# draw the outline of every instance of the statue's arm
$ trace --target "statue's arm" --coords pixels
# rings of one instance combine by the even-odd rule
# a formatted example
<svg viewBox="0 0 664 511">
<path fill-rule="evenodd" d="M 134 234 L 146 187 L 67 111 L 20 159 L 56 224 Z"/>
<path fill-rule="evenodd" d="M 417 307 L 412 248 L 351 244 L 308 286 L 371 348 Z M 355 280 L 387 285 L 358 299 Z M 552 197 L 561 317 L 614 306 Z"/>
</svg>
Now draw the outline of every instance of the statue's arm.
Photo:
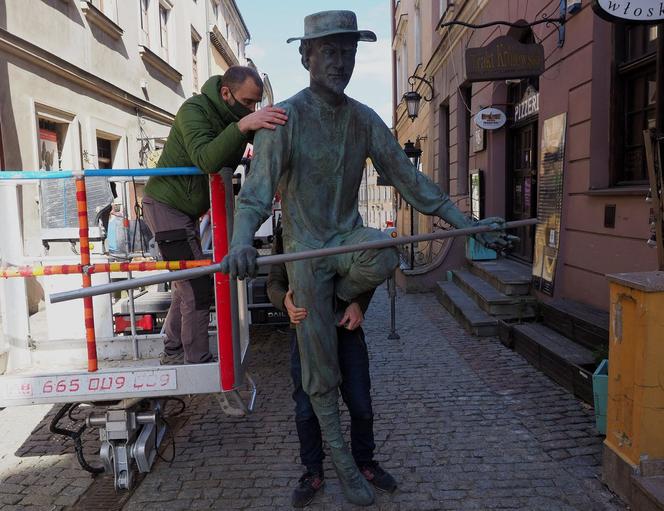
<svg viewBox="0 0 664 511">
<path fill-rule="evenodd" d="M 471 221 L 453 203 L 447 194 L 443 193 L 425 174 L 417 170 L 408 158 L 389 129 L 376 113 L 370 110 L 368 117 L 369 124 L 368 129 L 370 134 L 369 155 L 378 173 L 399 191 L 402 196 L 412 207 L 425 214 L 438 216 L 455 227 L 460 228 L 471 226 Z"/>
<path fill-rule="evenodd" d="M 251 163 L 250 171 L 243 185 L 239 195 L 234 220 L 234 226 L 231 247 L 242 245 L 251 245 L 256 229 L 268 218 L 272 211 L 272 202 L 283 170 L 288 165 L 290 150 L 290 135 L 288 127 L 294 121 L 291 116 L 286 126 L 279 126 L 274 130 L 263 129 L 256 133 L 254 141 L 254 156 Z"/>
</svg>

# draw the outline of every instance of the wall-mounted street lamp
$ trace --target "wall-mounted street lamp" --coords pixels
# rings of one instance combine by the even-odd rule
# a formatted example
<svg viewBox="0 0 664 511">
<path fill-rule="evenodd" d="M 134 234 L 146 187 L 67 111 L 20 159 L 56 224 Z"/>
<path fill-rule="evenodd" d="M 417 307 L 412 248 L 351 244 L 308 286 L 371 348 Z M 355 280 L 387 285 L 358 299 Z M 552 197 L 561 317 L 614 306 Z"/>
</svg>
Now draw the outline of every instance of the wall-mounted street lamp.
<svg viewBox="0 0 664 511">
<path fill-rule="evenodd" d="M 407 92 L 402 96 L 406 103 L 409 118 L 413 121 L 418 117 L 420 102 L 423 98 L 425 102 L 430 102 L 433 98 L 434 91 L 432 83 L 424 78 L 414 75 L 413 75 L 408 78 L 408 82 L 411 86 L 411 90 Z M 430 94 L 423 97 L 416 91 L 414 90 L 416 82 L 416 80 L 423 82 L 430 87 Z"/>
</svg>

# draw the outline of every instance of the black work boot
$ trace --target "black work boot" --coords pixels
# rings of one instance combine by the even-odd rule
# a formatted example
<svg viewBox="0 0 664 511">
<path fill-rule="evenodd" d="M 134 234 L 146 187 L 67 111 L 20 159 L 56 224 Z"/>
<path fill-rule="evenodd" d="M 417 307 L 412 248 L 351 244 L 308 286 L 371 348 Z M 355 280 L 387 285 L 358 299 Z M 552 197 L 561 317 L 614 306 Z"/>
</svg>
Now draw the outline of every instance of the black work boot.
<svg viewBox="0 0 664 511">
<path fill-rule="evenodd" d="M 292 496 L 292 506 L 295 508 L 302 508 L 308 505 L 312 501 L 316 493 L 324 486 L 324 478 L 322 473 L 310 471 L 308 471 L 299 479 L 297 487 L 294 490 Z"/>
<path fill-rule="evenodd" d="M 311 403 L 320 425 L 322 436 L 329 446 L 331 457 L 345 497 L 351 503 L 362 506 L 369 506 L 375 501 L 375 495 L 371 486 L 360 472 L 344 440 L 341 428 L 338 403 L 338 393 L 336 389 L 322 396 L 318 395 L 309 396 Z"/>
<path fill-rule="evenodd" d="M 360 471 L 367 481 L 368 481 L 379 491 L 391 493 L 395 491 L 397 487 L 397 483 L 393 477 L 381 467 L 379 466 L 378 462 L 372 461 L 372 462 L 360 465 L 359 467 Z"/>
</svg>

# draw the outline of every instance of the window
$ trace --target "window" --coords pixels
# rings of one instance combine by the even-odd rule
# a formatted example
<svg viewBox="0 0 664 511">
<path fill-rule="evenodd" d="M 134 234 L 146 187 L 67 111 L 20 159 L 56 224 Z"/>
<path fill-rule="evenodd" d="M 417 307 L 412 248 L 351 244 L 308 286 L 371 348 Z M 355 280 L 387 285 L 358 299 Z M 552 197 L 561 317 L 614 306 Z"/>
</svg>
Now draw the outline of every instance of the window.
<svg viewBox="0 0 664 511">
<path fill-rule="evenodd" d="M 112 168 L 113 158 L 112 141 L 107 139 L 101 138 L 97 138 L 97 160 L 99 169 L 108 169 Z"/>
<path fill-rule="evenodd" d="M 448 104 L 442 104 L 439 110 L 439 147 L 438 184 L 442 191 L 449 194 L 450 190 L 450 177 L 449 173 L 450 157 L 449 146 L 450 116 Z"/>
<path fill-rule="evenodd" d="M 469 165 L 469 151 L 471 124 L 471 118 L 472 86 L 463 86 L 458 89 L 457 94 L 457 137 L 458 151 L 457 174 L 457 195 L 465 195 L 468 193 Z"/>
<path fill-rule="evenodd" d="M 38 118 L 38 139 L 39 169 L 45 171 L 58 170 L 62 168 L 62 163 L 63 143 L 67 133 L 68 124 L 59 123 L 43 118 Z"/>
<path fill-rule="evenodd" d="M 439 0 L 439 17 L 443 17 L 446 13 L 449 8 L 452 4 L 452 0 Z"/>
<path fill-rule="evenodd" d="M 408 89 L 408 79 L 409 75 L 408 68 L 408 49 L 405 36 L 402 43 L 402 93 L 405 93 Z"/>
<path fill-rule="evenodd" d="M 422 61 L 422 47 L 421 18 L 421 12 L 419 2 L 415 7 L 415 23 L 414 27 L 415 49 L 415 66 L 418 66 Z"/>
<path fill-rule="evenodd" d="M 213 20 L 215 24 L 218 22 L 219 14 L 219 2 L 216 0 L 212 0 L 212 2 Z"/>
<path fill-rule="evenodd" d="M 192 30 L 192 87 L 195 93 L 199 90 L 199 84 L 198 61 L 198 50 L 200 42 L 200 37 L 197 36 L 192 27 Z"/>
<path fill-rule="evenodd" d="M 168 23 L 170 15 L 170 9 L 164 5 L 160 3 L 159 10 L 160 41 L 160 47 L 161 57 L 168 62 L 169 58 L 169 52 L 168 29 Z"/>
<path fill-rule="evenodd" d="M 616 139 L 624 142 L 615 144 L 615 157 L 612 184 L 619 185 L 646 184 L 648 180 L 644 149 L 643 130 L 655 127 L 656 75 L 656 67 L 655 58 L 658 33 L 655 26 L 635 25 L 618 27 L 616 41 L 618 84 L 618 102 L 616 110 Z"/>
<path fill-rule="evenodd" d="M 141 41 L 143 45 L 149 46 L 150 39 L 149 36 L 149 15 L 148 17 L 150 0 L 140 0 L 140 25 L 141 33 L 143 40 Z"/>
<path fill-rule="evenodd" d="M 92 4 L 108 18 L 117 23 L 117 9 L 116 0 L 93 0 Z"/>
</svg>

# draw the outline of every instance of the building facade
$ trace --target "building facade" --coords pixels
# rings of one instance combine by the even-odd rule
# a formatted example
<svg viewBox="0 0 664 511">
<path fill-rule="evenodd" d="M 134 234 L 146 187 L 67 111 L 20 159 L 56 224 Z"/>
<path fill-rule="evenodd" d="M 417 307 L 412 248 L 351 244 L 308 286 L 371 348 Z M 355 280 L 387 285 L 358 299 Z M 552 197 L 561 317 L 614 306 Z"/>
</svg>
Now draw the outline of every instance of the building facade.
<svg viewBox="0 0 664 511">
<path fill-rule="evenodd" d="M 559 1 L 545 0 L 491 2 L 484 0 L 401 0 L 393 3 L 394 29 L 395 129 L 400 142 L 421 140 L 423 170 L 465 211 L 482 217 L 499 216 L 512 220 L 538 217 L 542 223 L 539 233 L 530 226 L 514 232 L 522 239 L 512 256 L 532 268 L 539 298 L 568 298 L 608 310 L 609 300 L 606 274 L 656 269 L 656 252 L 646 244 L 650 234 L 650 207 L 645 200 L 649 187 L 645 164 L 643 130 L 654 126 L 656 28 L 613 25 L 596 16 L 587 1 L 577 13 L 567 13 L 563 41 L 556 25 L 541 23 L 530 28 L 497 26 L 477 29 L 456 25 L 438 29 L 441 23 L 457 20 L 476 25 L 502 20 L 515 24 L 559 17 Z M 543 46 L 543 72 L 537 76 L 479 81 L 470 80 L 466 50 L 476 48 L 487 57 L 500 42 L 509 44 L 508 59 L 523 47 Z M 422 77 L 433 85 L 431 101 L 421 101 L 419 116 L 411 122 L 401 95 L 409 89 L 408 76 Z M 498 129 L 481 129 L 473 120 L 480 110 L 489 107 L 501 110 L 508 120 Z M 449 269 L 458 265 L 463 243 L 436 260 L 434 268 Z M 398 226 L 401 233 L 407 233 L 406 210 L 398 210 Z M 430 94 L 427 85 L 416 79 L 414 88 L 422 95 Z M 419 228 L 430 228 L 430 219 L 420 219 Z"/>
<path fill-rule="evenodd" d="M 147 167 L 149 155 L 164 144 L 177 110 L 184 100 L 197 93 L 210 75 L 222 73 L 232 64 L 248 64 L 243 51 L 251 36 L 233 0 L 138 0 L 132 3 L 118 0 L 47 0 L 29 3 L 30 15 L 23 0 L 0 1 L 0 169 L 5 170 L 41 170 Z M 53 184 L 31 182 L 17 186 L 0 186 L 0 204 L 3 220 L 0 224 L 0 257 L 3 265 L 67 264 L 76 262 L 78 231 L 66 222 L 76 209 L 63 180 L 52 180 Z M 0 283 L 0 304 L 6 319 L 2 328 L 11 348 L 27 353 L 37 337 L 51 341 L 84 337 L 81 304 L 50 304 L 45 297 L 55 291 L 80 286 L 80 275 L 51 278 L 10 279 Z M 108 297 L 95 298 L 97 336 L 102 338 L 112 333 L 111 314 Z M 46 314 L 47 332 L 35 332 L 34 314 Z M 94 242 L 93 258 L 104 258 L 102 242 Z M 89 205 L 95 193 L 88 188 Z M 97 276 L 96 282 L 109 277 Z"/>
<path fill-rule="evenodd" d="M 359 189 L 358 206 L 364 225 L 382 230 L 394 224 L 394 193 L 392 187 L 379 184 L 379 177 L 371 160 L 367 160 L 361 184 Z"/>
</svg>

